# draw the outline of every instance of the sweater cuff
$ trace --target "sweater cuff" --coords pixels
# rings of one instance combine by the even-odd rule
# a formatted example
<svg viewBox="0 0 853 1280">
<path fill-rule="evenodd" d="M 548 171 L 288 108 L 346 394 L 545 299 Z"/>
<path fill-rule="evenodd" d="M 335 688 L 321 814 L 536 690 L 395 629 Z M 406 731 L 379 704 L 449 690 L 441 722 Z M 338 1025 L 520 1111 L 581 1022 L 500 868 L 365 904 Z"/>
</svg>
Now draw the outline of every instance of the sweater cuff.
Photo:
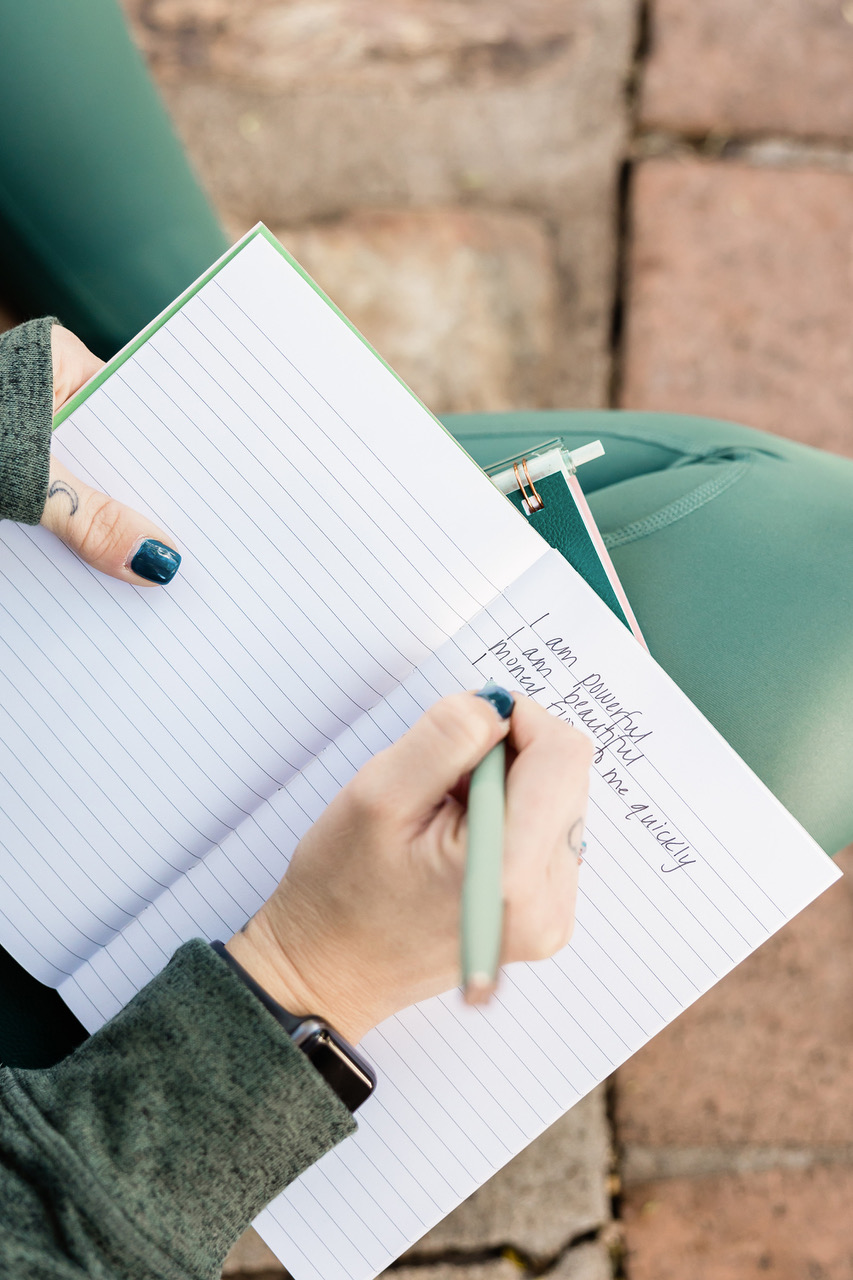
<svg viewBox="0 0 853 1280">
<path fill-rule="evenodd" d="M 139 1246 L 152 1243 L 193 1274 L 220 1266 L 228 1249 L 256 1215 L 284 1187 L 356 1127 L 352 1115 L 268 1011 L 206 943 L 196 940 L 182 946 L 167 967 L 118 1015 L 62 1062 L 49 1070 L 13 1073 L 49 1129 L 47 1136 L 64 1153 L 69 1186 L 81 1186 L 81 1177 L 95 1190 L 94 1215 L 119 1208 Z"/>
<path fill-rule="evenodd" d="M 0 517 L 33 525 L 39 523 L 47 497 L 53 405 L 53 373 L 51 339 L 52 326 L 59 323 L 54 317 L 44 317 L 18 326 L 0 337 Z"/>
</svg>

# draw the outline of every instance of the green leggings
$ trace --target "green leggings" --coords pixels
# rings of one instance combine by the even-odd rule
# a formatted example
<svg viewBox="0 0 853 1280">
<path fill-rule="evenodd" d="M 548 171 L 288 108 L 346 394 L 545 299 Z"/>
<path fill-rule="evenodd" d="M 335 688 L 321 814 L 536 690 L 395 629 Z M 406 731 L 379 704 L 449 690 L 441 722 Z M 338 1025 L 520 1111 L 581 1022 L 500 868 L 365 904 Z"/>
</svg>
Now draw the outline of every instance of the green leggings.
<svg viewBox="0 0 853 1280">
<path fill-rule="evenodd" d="M 653 656 L 829 854 L 853 840 L 853 461 L 731 423 L 672 415 L 612 411 L 454 416 L 444 421 L 470 453 L 484 465 L 560 434 L 571 447 L 600 437 L 606 455 L 577 472 Z"/>
<path fill-rule="evenodd" d="M 853 462 L 733 424 L 669 415 L 582 411 L 450 417 L 445 422 L 475 459 L 486 464 L 561 435 L 571 447 L 600 437 L 607 452 L 578 473 L 652 653 L 765 782 L 830 854 L 853 839 Z M 111 354 L 206 267 L 225 247 L 222 234 L 187 166 L 112 0 L 91 0 L 83 6 L 45 0 L 33 7 L 6 2 L 0 54 L 0 101 L 8 127 L 0 138 L 0 271 L 5 301 L 23 314 L 56 313 L 104 356 Z M 0 1062 L 36 1066 L 55 1061 L 85 1034 L 53 991 L 43 988 L 0 950 Z"/>
</svg>

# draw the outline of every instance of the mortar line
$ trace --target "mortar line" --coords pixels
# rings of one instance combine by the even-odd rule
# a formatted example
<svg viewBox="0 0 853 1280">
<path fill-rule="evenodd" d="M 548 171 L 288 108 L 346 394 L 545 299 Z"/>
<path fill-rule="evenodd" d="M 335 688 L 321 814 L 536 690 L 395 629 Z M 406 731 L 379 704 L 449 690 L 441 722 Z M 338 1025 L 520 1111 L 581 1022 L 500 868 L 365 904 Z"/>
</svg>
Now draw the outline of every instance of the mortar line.
<svg viewBox="0 0 853 1280">
<path fill-rule="evenodd" d="M 614 273 L 609 341 L 610 361 L 607 402 L 610 407 L 618 407 L 622 385 L 626 311 L 629 303 L 630 281 L 631 200 L 635 142 L 638 135 L 639 98 L 643 68 L 649 52 L 651 24 L 651 0 L 639 0 L 636 10 L 634 41 L 631 63 L 624 87 L 624 108 L 626 119 L 626 149 L 619 170 L 616 196 Z"/>
<path fill-rule="evenodd" d="M 853 1144 L 834 1145 L 814 1143 L 803 1145 L 742 1144 L 722 1146 L 650 1147 L 629 1143 L 622 1146 L 620 1153 L 623 1185 L 630 1188 L 644 1183 L 686 1178 L 696 1178 L 759 1173 L 774 1170 L 801 1172 L 813 1167 L 853 1166 Z"/>
<path fill-rule="evenodd" d="M 734 132 L 715 130 L 696 132 L 638 126 L 631 134 L 630 161 L 635 164 L 649 159 L 675 157 L 691 157 L 716 160 L 724 162 L 745 161 L 758 167 L 788 170 L 800 167 L 815 167 L 829 171 L 853 172 L 853 140 L 815 137 L 805 138 L 772 131 Z"/>
<path fill-rule="evenodd" d="M 505 1242 L 498 1245 L 466 1248 L 450 1248 L 434 1250 L 399 1258 L 389 1266 L 388 1271 L 410 1268 L 426 1269 L 439 1266 L 468 1266 L 486 1263 L 504 1258 L 512 1261 L 530 1277 L 545 1277 L 573 1250 L 585 1244 L 600 1242 L 612 1225 L 608 1221 L 574 1234 L 554 1252 L 539 1257 L 514 1244 Z"/>
</svg>

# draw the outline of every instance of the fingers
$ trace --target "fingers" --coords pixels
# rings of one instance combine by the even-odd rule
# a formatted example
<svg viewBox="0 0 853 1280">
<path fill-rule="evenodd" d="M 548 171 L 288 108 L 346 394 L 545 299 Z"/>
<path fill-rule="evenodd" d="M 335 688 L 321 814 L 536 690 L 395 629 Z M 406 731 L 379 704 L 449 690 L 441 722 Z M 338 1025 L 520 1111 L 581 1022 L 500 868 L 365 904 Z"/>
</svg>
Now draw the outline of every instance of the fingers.
<svg viewBox="0 0 853 1280">
<path fill-rule="evenodd" d="M 593 754 L 591 740 L 528 699 L 516 699 L 510 741 L 518 753 L 508 773 L 505 836 L 506 859 L 504 872 L 509 958 L 545 958 L 561 948 L 571 936 L 578 877 L 578 851 L 588 799 L 589 770 Z"/>
<path fill-rule="evenodd" d="M 181 560 L 169 537 L 146 517 L 99 492 L 74 477 L 61 462 L 51 456 L 47 499 L 40 523 L 59 537 L 86 562 L 105 574 L 136 585 L 166 584 L 174 577 Z M 54 392 L 53 414 L 103 367 L 103 363 L 69 330 L 54 324 L 51 333 Z"/>
<path fill-rule="evenodd" d="M 511 724 L 510 743 L 518 753 L 508 773 L 506 826 L 507 846 L 531 850 L 550 851 L 559 835 L 568 848 L 568 832 L 585 810 L 593 746 L 587 736 L 556 718 L 530 699 L 517 698 Z"/>
<path fill-rule="evenodd" d="M 68 330 L 58 325 L 53 325 L 51 331 L 54 394 L 53 399 L 53 413 L 55 414 L 70 397 L 103 367 L 104 363 L 87 348 L 80 339 Z"/>
<path fill-rule="evenodd" d="M 173 579 L 182 557 L 171 545 L 171 539 L 146 517 L 101 493 L 74 477 L 60 461 L 52 456 L 50 464 L 48 496 L 40 523 L 59 537 L 85 561 L 103 573 L 126 582 L 141 585 L 165 584 Z"/>
<path fill-rule="evenodd" d="M 464 774 L 470 772 L 496 743 L 506 736 L 509 722 L 502 718 L 490 702 L 471 693 L 462 693 L 447 697 L 436 703 L 394 745 L 377 755 L 364 767 L 359 776 L 363 801 L 387 808 L 406 822 L 422 822 L 456 785 Z"/>
</svg>

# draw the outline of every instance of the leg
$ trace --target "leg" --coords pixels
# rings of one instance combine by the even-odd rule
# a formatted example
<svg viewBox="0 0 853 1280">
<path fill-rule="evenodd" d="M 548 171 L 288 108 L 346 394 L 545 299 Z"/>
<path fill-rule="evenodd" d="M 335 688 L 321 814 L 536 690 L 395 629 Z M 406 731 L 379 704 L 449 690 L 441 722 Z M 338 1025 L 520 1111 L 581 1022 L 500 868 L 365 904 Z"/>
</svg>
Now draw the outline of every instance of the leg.
<svg viewBox="0 0 853 1280">
<path fill-rule="evenodd" d="M 0 241 L 4 302 L 22 317 L 54 313 L 101 356 L 108 357 L 132 337 L 225 250 L 226 240 L 190 169 L 114 0 L 90 0 L 85 4 L 69 4 L 62 0 L 44 0 L 38 5 L 5 5 L 0 57 L 0 110 L 5 126 L 0 137 Z"/>
<path fill-rule="evenodd" d="M 848 782 L 853 771 L 853 461 L 729 423 L 667 415 L 606 412 L 455 416 L 444 421 L 479 462 L 487 464 L 560 434 L 571 446 L 601 437 L 607 454 L 578 473 L 652 653 L 769 787 L 830 854 L 853 840 L 853 799 Z"/>
</svg>

